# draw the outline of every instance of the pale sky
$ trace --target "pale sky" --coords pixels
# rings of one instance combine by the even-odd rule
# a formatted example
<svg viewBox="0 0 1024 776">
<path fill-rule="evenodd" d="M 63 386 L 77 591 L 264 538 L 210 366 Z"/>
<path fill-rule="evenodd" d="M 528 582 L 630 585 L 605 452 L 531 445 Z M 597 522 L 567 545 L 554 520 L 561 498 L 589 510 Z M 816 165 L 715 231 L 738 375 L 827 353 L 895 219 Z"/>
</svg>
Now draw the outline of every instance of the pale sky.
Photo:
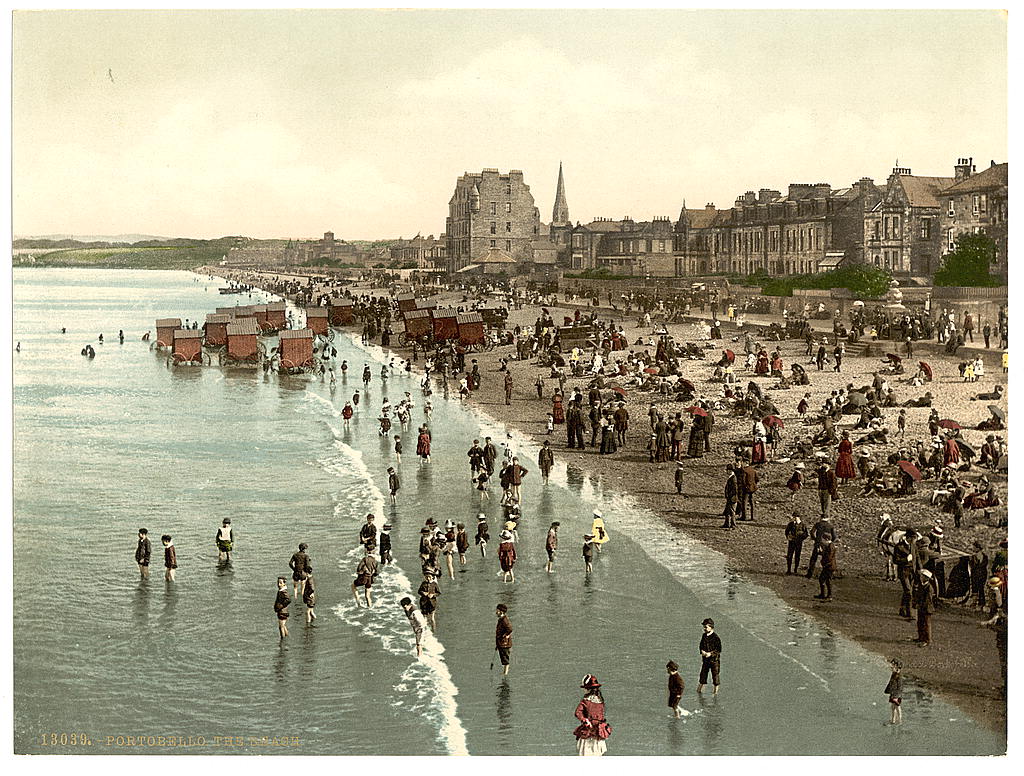
<svg viewBox="0 0 1024 776">
<path fill-rule="evenodd" d="M 558 166 L 563 161 L 571 219 L 676 216 L 685 197 L 688 207 L 729 206 L 743 191 L 825 181 L 839 188 L 867 175 L 881 185 L 896 162 L 920 175 L 950 175 L 957 156 L 973 156 L 978 169 L 1007 160 L 1007 20 L 1000 12 L 571 11 L 18 12 L 14 18 L 12 109 L 14 235 L 148 233 L 165 236 L 313 237 L 332 229 L 339 238 L 366 239 L 441 233 L 457 176 L 486 167 L 523 170 L 544 220 L 550 219 Z"/>
</svg>

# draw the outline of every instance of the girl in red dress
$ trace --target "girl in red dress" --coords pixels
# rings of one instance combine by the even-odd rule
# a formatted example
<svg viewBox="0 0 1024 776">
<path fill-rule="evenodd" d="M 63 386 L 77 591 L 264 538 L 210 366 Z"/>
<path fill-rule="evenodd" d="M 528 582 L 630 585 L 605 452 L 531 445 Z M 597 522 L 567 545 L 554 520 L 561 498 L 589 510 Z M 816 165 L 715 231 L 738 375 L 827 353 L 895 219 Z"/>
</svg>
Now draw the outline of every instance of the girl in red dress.
<svg viewBox="0 0 1024 776">
<path fill-rule="evenodd" d="M 611 735 L 611 727 L 605 719 L 604 700 L 600 690 L 601 685 L 593 675 L 587 674 L 582 681 L 581 686 L 586 692 L 575 710 L 575 717 L 582 723 L 573 731 L 577 741 L 577 751 L 580 756 L 603 756 L 606 751 L 606 739 Z"/>
<path fill-rule="evenodd" d="M 856 468 L 853 461 L 852 452 L 853 446 L 849 439 L 849 432 L 844 430 L 842 439 L 838 447 L 838 457 L 835 466 L 835 475 L 844 485 L 847 481 L 857 477 Z"/>
<path fill-rule="evenodd" d="M 565 416 L 563 406 L 563 399 L 560 393 L 556 392 L 552 400 L 552 410 L 553 422 L 556 424 L 563 424 L 565 421 Z"/>
</svg>

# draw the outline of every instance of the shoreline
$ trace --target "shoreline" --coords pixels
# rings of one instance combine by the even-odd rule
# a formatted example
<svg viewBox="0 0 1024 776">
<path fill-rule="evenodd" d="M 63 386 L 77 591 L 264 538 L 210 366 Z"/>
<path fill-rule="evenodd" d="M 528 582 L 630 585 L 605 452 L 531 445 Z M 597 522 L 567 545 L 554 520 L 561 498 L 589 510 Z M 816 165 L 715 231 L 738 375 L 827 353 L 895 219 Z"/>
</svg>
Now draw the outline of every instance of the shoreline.
<svg viewBox="0 0 1024 776">
<path fill-rule="evenodd" d="M 773 591 L 788 605 L 813 618 L 845 638 L 882 657 L 903 659 L 905 674 L 966 713 L 980 725 L 1006 737 L 1006 702 L 995 689 L 1001 682 L 993 633 L 980 625 L 981 613 L 943 600 L 933 620 L 934 642 L 924 651 L 911 642 L 917 626 L 896 617 L 900 594 L 898 584 L 882 580 L 883 558 L 873 549 L 878 513 L 889 512 L 899 526 L 907 522 L 926 527 L 920 506 L 928 484 L 913 498 L 860 497 L 858 480 L 840 489 L 844 498 L 832 506 L 833 521 L 840 533 L 839 565 L 844 575 L 836 580 L 836 601 L 816 602 L 817 581 L 785 574 L 785 525 L 794 507 L 784 483 L 792 466 L 770 462 L 763 467 L 757 498 L 757 519 L 732 531 L 721 529 L 723 466 L 732 459 L 732 447 L 748 435 L 749 421 L 717 413 L 711 452 L 698 460 L 684 458 L 685 484 L 682 496 L 676 495 L 672 479 L 676 462 L 651 463 L 636 441 L 649 433 L 645 408 L 651 399 L 673 414 L 687 405 L 633 390 L 629 395 L 630 427 L 625 448 L 604 457 L 588 446 L 583 452 L 566 448 L 563 425 L 548 437 L 544 423 L 555 381 L 545 379 L 544 399 L 537 399 L 533 381 L 542 369 L 527 362 L 509 361 L 514 381 L 512 406 L 505 405 L 498 358 L 510 355 L 508 346 L 466 355 L 478 360 L 483 382 L 465 401 L 499 425 L 514 429 L 540 445 L 548 438 L 557 459 L 603 480 L 607 489 L 620 491 L 677 530 L 726 556 L 731 570 Z M 812 372 L 812 387 L 772 393 L 789 428 L 802 430 L 791 410 L 805 390 L 820 391 L 819 379 L 831 373 Z M 968 537 L 986 533 L 968 513 L 963 533 L 946 526 L 951 546 L 969 547 Z M 817 519 L 817 494 L 812 485 L 799 494 L 795 502 L 809 526 Z M 838 379 L 862 383 L 864 363 L 877 364 L 877 358 L 848 358 Z M 528 306 L 511 312 L 507 326 L 530 324 L 540 308 Z M 801 361 L 803 342 L 781 341 L 785 362 Z M 908 410 L 908 437 L 923 424 L 928 410 Z M 686 323 L 668 325 L 678 342 L 694 339 Z M 983 383 L 971 384 L 970 391 L 988 390 L 988 382 L 1006 383 L 1005 375 L 990 373 Z M 948 370 L 949 356 L 928 356 L 945 368 L 932 387 L 937 387 Z M 392 344 L 385 348 L 408 360 L 412 350 Z M 621 321 L 632 343 L 640 330 L 628 321 Z M 708 388 L 706 378 L 687 372 L 699 390 Z M 566 380 L 567 391 L 580 384 L 585 389 L 589 377 Z M 924 392 L 899 385 L 901 399 Z M 358 324 L 336 328 L 358 336 Z M 557 308 L 572 311 L 572 306 L 557 304 L 549 307 L 558 320 Z M 353 288 L 353 292 L 387 293 L 382 289 Z M 440 296 L 458 302 L 456 292 L 443 292 Z M 698 362 L 692 369 L 707 371 L 708 362 Z M 781 451 L 794 433 L 786 430 Z M 731 331 L 715 348 L 727 346 Z M 803 560 L 805 565 L 811 545 L 805 544 Z M 401 321 L 391 321 L 397 336 Z M 748 376 L 740 372 L 739 383 L 745 383 Z"/>
</svg>

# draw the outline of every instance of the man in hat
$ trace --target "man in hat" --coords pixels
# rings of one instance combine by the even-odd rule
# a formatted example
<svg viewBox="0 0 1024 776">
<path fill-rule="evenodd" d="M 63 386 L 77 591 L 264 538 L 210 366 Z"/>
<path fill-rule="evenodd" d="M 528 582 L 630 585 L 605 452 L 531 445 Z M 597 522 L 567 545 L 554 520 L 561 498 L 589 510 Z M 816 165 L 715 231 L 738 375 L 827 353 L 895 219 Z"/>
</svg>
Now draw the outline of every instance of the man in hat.
<svg viewBox="0 0 1024 776">
<path fill-rule="evenodd" d="M 495 635 L 495 645 L 502 667 L 502 674 L 508 676 L 510 665 L 510 652 L 512 645 L 512 637 L 513 627 L 507 615 L 508 607 L 502 603 L 496 606 L 496 613 L 497 619 Z"/>
<path fill-rule="evenodd" d="M 489 531 L 486 517 L 482 512 L 478 516 L 477 528 L 475 538 L 475 544 L 479 546 L 482 557 L 486 557 L 486 546 L 489 539 Z"/>
<path fill-rule="evenodd" d="M 471 480 L 474 480 L 481 470 L 485 468 L 485 455 L 484 451 L 479 445 L 479 440 L 474 439 L 471 447 L 467 453 L 470 462 L 471 470 Z"/>
<path fill-rule="evenodd" d="M 506 370 L 504 377 L 504 388 L 505 402 L 506 406 L 511 405 L 511 401 L 513 388 L 513 379 L 509 370 Z"/>
<path fill-rule="evenodd" d="M 359 534 L 359 542 L 365 547 L 377 544 L 377 529 L 374 523 L 375 517 L 372 513 L 366 515 L 366 522 L 361 528 Z"/>
<path fill-rule="evenodd" d="M 819 574 L 819 595 L 814 597 L 823 601 L 832 601 L 832 583 L 837 566 L 835 545 L 827 533 L 821 536 L 820 547 L 821 570 Z"/>
<path fill-rule="evenodd" d="M 739 485 L 739 521 L 754 521 L 754 494 L 757 490 L 759 475 L 753 465 L 747 464 L 737 470 L 737 478 Z"/>
<path fill-rule="evenodd" d="M 520 488 L 524 477 L 529 473 L 527 469 L 520 464 L 518 457 L 513 457 L 510 469 L 510 490 L 512 499 L 517 503 L 521 500 Z"/>
<path fill-rule="evenodd" d="M 786 575 L 798 573 L 803 542 L 805 541 L 808 535 L 808 531 L 798 512 L 793 512 L 791 519 L 785 529 L 785 536 L 787 540 L 787 551 L 786 555 L 787 569 Z"/>
<path fill-rule="evenodd" d="M 436 581 L 436 573 L 432 570 L 426 570 L 424 573 L 424 579 L 418 589 L 420 611 L 426 619 L 432 630 L 436 630 L 436 621 L 435 614 L 437 606 L 437 599 L 441 592 Z"/>
<path fill-rule="evenodd" d="M 392 527 L 389 523 L 385 523 L 382 528 L 380 533 L 379 540 L 380 558 L 381 564 L 389 565 L 392 561 L 392 547 L 390 534 Z"/>
<path fill-rule="evenodd" d="M 830 517 L 826 515 L 821 517 L 814 525 L 811 530 L 810 536 L 814 543 L 811 557 L 809 561 L 806 577 L 812 578 L 815 567 L 823 548 L 823 537 L 827 536 L 830 541 L 834 543 L 837 539 L 837 534 Z"/>
<path fill-rule="evenodd" d="M 737 475 L 737 468 L 727 464 L 725 467 L 727 477 L 724 488 L 725 504 L 723 515 L 725 519 L 722 528 L 736 528 L 736 523 L 735 518 L 737 505 L 739 497 L 739 485 Z"/>
<path fill-rule="evenodd" d="M 933 587 L 933 573 L 923 568 L 919 573 L 917 583 L 914 590 L 914 604 L 917 611 L 917 626 L 918 636 L 915 640 L 921 647 L 928 646 L 931 639 L 931 616 L 935 608 L 935 601 Z"/>
<path fill-rule="evenodd" d="M 543 479 L 547 481 L 554 463 L 553 451 L 551 449 L 549 440 L 545 440 L 539 454 L 538 460 L 538 464 L 541 470 Z"/>
<path fill-rule="evenodd" d="M 703 632 L 700 642 L 699 649 L 702 660 L 697 690 L 700 694 L 706 685 L 708 673 L 710 672 L 713 685 L 713 694 L 718 694 L 720 682 L 720 658 L 722 647 L 720 638 L 714 631 L 715 625 L 713 619 L 707 618 L 702 621 Z"/>
<path fill-rule="evenodd" d="M 548 558 L 546 566 L 546 571 L 551 574 L 557 551 L 558 541 L 558 529 L 560 525 L 560 521 L 555 521 L 551 523 L 546 539 L 546 550 Z"/>
<path fill-rule="evenodd" d="M 830 515 L 830 508 L 832 501 L 838 497 L 838 481 L 834 472 L 830 468 L 828 462 L 824 458 L 819 461 L 817 474 L 818 476 L 818 485 L 819 499 L 821 510 L 821 517 L 827 517 Z"/>
<path fill-rule="evenodd" d="M 983 544 L 976 539 L 972 544 L 973 553 L 968 559 L 968 565 L 970 577 L 971 595 L 978 609 L 984 608 L 986 584 L 989 577 L 988 571 L 989 561 L 989 556 L 985 553 Z"/>
<path fill-rule="evenodd" d="M 483 461 L 485 469 L 489 475 L 493 473 L 495 462 L 498 456 L 498 452 L 496 447 L 493 443 L 491 437 L 487 436 L 483 448 Z"/>
</svg>

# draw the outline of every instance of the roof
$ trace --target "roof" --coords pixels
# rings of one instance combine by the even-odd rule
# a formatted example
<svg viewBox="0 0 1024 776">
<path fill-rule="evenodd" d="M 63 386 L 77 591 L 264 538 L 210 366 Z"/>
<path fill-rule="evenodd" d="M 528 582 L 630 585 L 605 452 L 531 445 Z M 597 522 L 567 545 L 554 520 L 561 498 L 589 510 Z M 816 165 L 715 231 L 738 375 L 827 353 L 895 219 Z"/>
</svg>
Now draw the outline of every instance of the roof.
<svg viewBox="0 0 1024 776">
<path fill-rule="evenodd" d="M 441 318 L 456 317 L 458 312 L 453 308 L 449 307 L 440 308 L 440 307 L 435 310 L 434 314 L 434 318 Z"/>
<path fill-rule="evenodd" d="M 938 197 L 940 192 L 954 182 L 954 178 L 944 177 L 932 177 L 905 175 L 898 175 L 898 179 L 906 194 L 910 205 L 920 207 L 940 207 Z"/>
<path fill-rule="evenodd" d="M 304 329 L 284 330 L 279 333 L 280 340 L 305 339 L 313 339 L 313 333 L 311 329 L 303 328 Z"/>
<path fill-rule="evenodd" d="M 498 248 L 489 248 L 485 254 L 476 258 L 477 262 L 483 264 L 517 264 L 516 260 L 508 253 Z"/>
<path fill-rule="evenodd" d="M 252 304 L 245 306 L 237 306 L 234 310 L 236 317 L 251 317 L 255 315 Z"/>
<path fill-rule="evenodd" d="M 438 306 L 438 302 L 435 296 L 423 299 L 417 299 L 417 309 L 433 309 Z"/>
<path fill-rule="evenodd" d="M 227 336 L 237 336 L 256 335 L 260 333 L 260 327 L 254 319 L 246 318 L 227 324 Z"/>
<path fill-rule="evenodd" d="M 1008 186 L 1008 163 L 1002 163 L 988 168 L 961 181 L 955 183 L 944 190 L 942 194 L 952 194 L 965 193 L 984 189 L 1004 187 Z"/>
<path fill-rule="evenodd" d="M 429 318 L 431 315 L 430 310 L 417 308 L 412 310 L 406 311 L 403 316 L 405 320 L 421 318 Z"/>
<path fill-rule="evenodd" d="M 330 300 L 330 307 L 350 307 L 355 305 L 352 300 L 347 298 L 341 297 L 331 297 Z"/>
<path fill-rule="evenodd" d="M 266 305 L 267 311 L 286 311 L 286 302 L 277 302 L 275 303 L 270 303 Z"/>
<path fill-rule="evenodd" d="M 459 313 L 458 321 L 460 324 L 465 323 L 484 323 L 484 317 L 478 313 Z"/>
<path fill-rule="evenodd" d="M 415 299 L 415 294 L 410 292 L 405 292 L 407 293 L 402 293 L 398 294 L 397 299 L 399 301 L 407 301 Z"/>
<path fill-rule="evenodd" d="M 237 309 L 236 307 L 217 307 L 216 310 L 216 314 L 224 314 L 228 315 L 233 318 L 235 316 Z"/>
<path fill-rule="evenodd" d="M 471 264 L 456 271 L 458 273 L 463 273 L 470 272 L 474 270 L 479 269 L 481 265 L 479 264 Z"/>
<path fill-rule="evenodd" d="M 845 260 L 845 253 L 839 252 L 828 252 L 823 259 L 818 262 L 818 269 L 831 269 L 836 268 Z"/>
<path fill-rule="evenodd" d="M 705 228 L 713 224 L 719 211 L 713 208 L 703 208 L 699 209 L 686 209 L 685 213 L 690 229 L 698 229 Z"/>
<path fill-rule="evenodd" d="M 306 313 L 307 317 L 312 317 L 316 318 L 321 317 L 327 317 L 328 313 L 328 309 L 325 307 L 306 307 Z"/>
<path fill-rule="evenodd" d="M 206 323 L 229 323 L 233 320 L 233 316 L 227 314 L 211 313 L 206 316 Z"/>
<path fill-rule="evenodd" d="M 175 340 L 182 339 L 186 339 L 201 338 L 203 335 L 203 331 L 196 329 L 176 329 L 173 334 Z"/>
<path fill-rule="evenodd" d="M 180 328 L 182 322 L 180 318 L 165 318 L 165 319 L 156 319 L 156 328 L 165 328 L 169 327 L 176 328 Z"/>
<path fill-rule="evenodd" d="M 266 305 L 254 305 L 252 309 L 254 313 L 263 313 L 267 312 L 268 306 Z"/>
</svg>

